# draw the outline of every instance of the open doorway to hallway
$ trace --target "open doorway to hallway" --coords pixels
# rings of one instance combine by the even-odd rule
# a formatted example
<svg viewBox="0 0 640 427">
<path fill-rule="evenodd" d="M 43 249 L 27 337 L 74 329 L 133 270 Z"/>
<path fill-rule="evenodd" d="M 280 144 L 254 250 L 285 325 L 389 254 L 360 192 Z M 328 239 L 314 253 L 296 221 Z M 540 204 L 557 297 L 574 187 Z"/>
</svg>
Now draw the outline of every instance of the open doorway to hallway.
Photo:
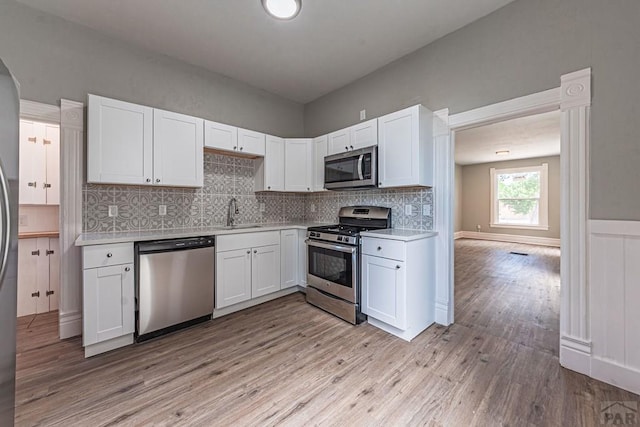
<svg viewBox="0 0 640 427">
<path fill-rule="evenodd" d="M 455 137 L 455 241 L 454 248 L 455 270 L 455 300 L 456 322 L 472 328 L 484 328 L 510 342 L 559 357 L 560 277 L 560 111 L 552 111 L 458 131 Z"/>
</svg>

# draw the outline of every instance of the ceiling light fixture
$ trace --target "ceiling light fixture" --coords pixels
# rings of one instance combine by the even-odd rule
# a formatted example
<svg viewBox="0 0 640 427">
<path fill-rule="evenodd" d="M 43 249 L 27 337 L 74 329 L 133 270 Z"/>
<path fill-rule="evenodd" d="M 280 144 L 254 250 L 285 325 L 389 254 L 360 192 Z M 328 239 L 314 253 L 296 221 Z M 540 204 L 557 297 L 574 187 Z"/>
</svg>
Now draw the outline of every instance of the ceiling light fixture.
<svg viewBox="0 0 640 427">
<path fill-rule="evenodd" d="M 301 9 L 301 4 L 302 0 L 261 0 L 264 8 L 268 14 L 277 19 L 284 20 L 290 20 L 296 17 L 299 13 Z"/>
<path fill-rule="evenodd" d="M 505 156 L 510 154 L 510 151 L 508 150 L 502 150 L 498 151 L 495 151 L 496 155 L 501 156 Z"/>
</svg>

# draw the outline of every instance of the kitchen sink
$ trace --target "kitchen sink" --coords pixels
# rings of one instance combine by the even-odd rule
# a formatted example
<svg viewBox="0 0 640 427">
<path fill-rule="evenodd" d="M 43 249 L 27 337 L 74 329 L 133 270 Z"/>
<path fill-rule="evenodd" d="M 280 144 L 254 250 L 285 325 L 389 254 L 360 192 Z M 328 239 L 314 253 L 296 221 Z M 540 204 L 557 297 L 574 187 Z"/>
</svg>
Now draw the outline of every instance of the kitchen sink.
<svg viewBox="0 0 640 427">
<path fill-rule="evenodd" d="M 217 227 L 225 230 L 242 229 L 260 228 L 263 226 L 259 225 L 233 225 L 231 226 L 225 226 Z"/>
</svg>

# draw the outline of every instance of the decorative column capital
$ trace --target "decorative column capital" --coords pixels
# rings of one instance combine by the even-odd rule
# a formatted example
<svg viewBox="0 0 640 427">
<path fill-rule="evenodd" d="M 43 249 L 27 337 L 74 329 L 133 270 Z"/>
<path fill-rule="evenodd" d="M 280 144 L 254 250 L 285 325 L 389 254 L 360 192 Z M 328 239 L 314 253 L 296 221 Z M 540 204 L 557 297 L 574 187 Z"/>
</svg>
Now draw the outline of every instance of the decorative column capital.
<svg viewBox="0 0 640 427">
<path fill-rule="evenodd" d="M 591 106 L 591 68 L 587 68 L 582 70 L 574 72 L 561 76 L 561 110 L 564 111 L 573 108 Z"/>
</svg>

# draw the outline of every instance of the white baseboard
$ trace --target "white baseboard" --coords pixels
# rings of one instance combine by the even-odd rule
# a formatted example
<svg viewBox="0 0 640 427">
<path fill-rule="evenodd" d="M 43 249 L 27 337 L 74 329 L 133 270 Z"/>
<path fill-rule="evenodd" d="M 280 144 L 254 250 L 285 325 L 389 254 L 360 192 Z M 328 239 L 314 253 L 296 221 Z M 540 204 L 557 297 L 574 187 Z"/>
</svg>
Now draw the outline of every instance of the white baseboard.
<svg viewBox="0 0 640 427">
<path fill-rule="evenodd" d="M 440 302 L 436 301 L 435 306 L 435 323 L 445 326 L 447 326 L 450 324 L 448 314 L 448 304 L 445 302 Z"/>
<path fill-rule="evenodd" d="M 560 362 L 561 366 L 576 372 L 589 376 L 591 371 L 591 342 L 584 341 L 571 337 L 561 336 L 560 341 Z"/>
<path fill-rule="evenodd" d="M 82 314 L 78 312 L 71 312 L 67 313 L 60 313 L 59 320 L 59 329 L 60 339 L 65 339 L 73 337 L 82 335 Z"/>
<path fill-rule="evenodd" d="M 213 316 L 214 319 L 257 305 L 294 293 L 299 292 L 299 286 L 292 286 L 292 287 L 278 291 L 273 293 L 249 300 L 238 303 L 228 307 L 224 307 L 220 309 L 214 309 Z"/>
<path fill-rule="evenodd" d="M 594 356 L 591 361 L 591 376 L 596 379 L 629 391 L 636 394 L 640 394 L 640 371 L 627 367 L 618 364 L 613 361 Z"/>
<path fill-rule="evenodd" d="M 481 232 L 462 231 L 455 233 L 455 239 L 464 238 L 482 240 L 499 241 L 504 242 L 528 244 L 545 246 L 560 247 L 560 239 L 541 237 L 491 233 Z"/>
</svg>

